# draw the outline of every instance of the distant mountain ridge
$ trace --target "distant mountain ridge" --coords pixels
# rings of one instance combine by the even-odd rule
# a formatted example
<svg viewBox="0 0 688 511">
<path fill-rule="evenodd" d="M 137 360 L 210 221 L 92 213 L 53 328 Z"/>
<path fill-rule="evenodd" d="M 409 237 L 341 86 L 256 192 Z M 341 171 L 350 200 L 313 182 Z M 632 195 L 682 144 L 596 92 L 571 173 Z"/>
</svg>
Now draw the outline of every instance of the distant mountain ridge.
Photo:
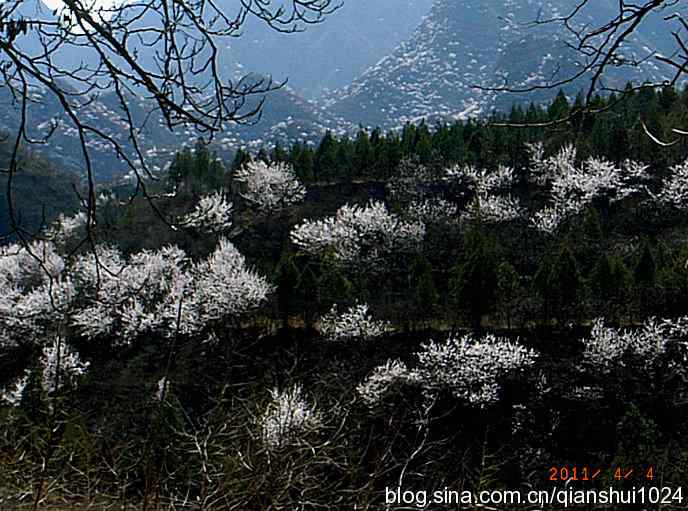
<svg viewBox="0 0 688 511">
<path fill-rule="evenodd" d="M 529 0 L 490 0 L 479 2 L 467 0 L 437 0 L 428 15 L 409 39 L 398 46 L 395 51 L 367 70 L 349 86 L 330 95 L 326 102 L 331 113 L 372 127 L 395 128 L 408 121 L 417 121 L 422 118 L 462 118 L 488 113 L 493 109 L 508 109 L 513 102 L 544 101 L 556 94 L 556 89 L 517 95 L 478 89 L 474 86 L 521 88 L 574 75 L 579 69 L 575 52 L 565 44 L 565 37 L 559 24 L 533 24 L 532 21 L 555 18 L 568 13 L 573 6 L 566 0 L 552 0 L 546 3 Z M 613 70 L 607 77 L 607 85 L 622 86 L 628 80 L 660 79 L 665 77 L 652 61 L 647 61 L 638 69 Z M 653 49 L 648 44 L 661 48 L 667 45 L 666 35 L 646 30 L 635 35 L 626 50 L 640 57 L 646 57 Z M 579 23 L 600 24 L 612 18 L 618 7 L 610 0 L 598 0 L 576 18 Z M 585 85 L 584 79 L 564 87 L 572 95 Z M 655 18 L 653 28 L 662 28 Z"/>
<path fill-rule="evenodd" d="M 487 114 L 493 109 L 508 109 L 513 102 L 546 101 L 558 91 L 552 90 L 516 95 L 476 89 L 474 85 L 523 87 L 577 72 L 575 54 L 566 47 L 560 25 L 546 24 L 533 26 L 532 21 L 568 14 L 572 4 L 567 0 L 484 0 L 346 0 L 344 7 L 320 25 L 310 26 L 301 34 L 278 34 L 258 22 L 246 24 L 243 36 L 228 41 L 221 56 L 223 78 L 232 79 L 248 74 L 251 80 L 266 76 L 249 72 L 271 73 L 276 82 L 290 77 L 289 86 L 267 94 L 261 118 L 248 125 L 232 125 L 216 137 L 215 150 L 228 157 L 239 147 L 254 149 L 277 142 L 287 144 L 296 140 L 317 143 L 328 129 L 336 134 L 350 133 L 360 125 L 393 130 L 408 121 L 457 119 Z M 84 170 L 78 140 L 58 101 L 43 87 L 35 86 L 31 91 L 30 130 L 35 137 L 48 133 L 51 122 L 58 120 L 60 125 L 44 151 L 58 164 L 71 170 Z M 160 169 L 178 149 L 194 142 L 194 132 L 180 128 L 170 135 L 158 116 L 151 116 L 139 134 L 141 146 L 154 169 Z M 122 109 L 113 93 L 104 92 L 80 112 L 83 118 L 120 142 L 128 154 L 134 155 Z M 660 12 L 643 24 L 643 28 L 628 45 L 627 52 L 643 57 L 657 48 L 667 53 L 673 42 Z M 88 140 L 97 176 L 108 179 L 128 171 L 126 164 L 103 141 Z M 661 79 L 663 71 L 650 59 L 640 69 L 613 71 L 607 83 L 622 86 L 627 80 Z M 6 90 L 0 90 L 0 127 L 11 131 L 18 126 L 19 105 Z M 599 24 L 615 14 L 618 7 L 613 0 L 599 0 L 581 14 L 580 22 Z M 51 20 L 54 13 L 38 0 L 26 0 L 22 5 L 23 16 Z M 62 64 L 88 62 L 93 56 L 83 48 L 69 48 L 55 58 Z M 148 98 L 131 96 L 132 115 L 141 124 L 152 102 Z M 16 41 L 32 54 L 41 50 L 37 36 L 30 32 Z M 141 62 L 150 64 L 153 49 L 141 44 L 137 55 Z M 310 94 L 325 93 L 319 101 L 307 100 L 293 85 Z M 585 84 L 581 81 L 568 86 L 567 92 L 573 94 Z M 245 104 L 244 111 L 250 110 L 261 97 L 256 95 Z M 139 24 L 155 23 L 155 12 L 141 19 Z M 414 23 L 418 27 L 403 39 Z M 328 92 L 333 85 L 342 88 Z M 357 79 L 345 85 L 357 73 Z"/>
</svg>

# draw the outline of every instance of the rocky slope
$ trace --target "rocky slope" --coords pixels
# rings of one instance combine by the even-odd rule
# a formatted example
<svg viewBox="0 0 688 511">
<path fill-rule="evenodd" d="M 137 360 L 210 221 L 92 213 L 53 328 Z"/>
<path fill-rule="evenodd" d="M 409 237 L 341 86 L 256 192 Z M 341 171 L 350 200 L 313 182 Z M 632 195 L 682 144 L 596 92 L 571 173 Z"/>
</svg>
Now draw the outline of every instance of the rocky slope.
<svg viewBox="0 0 688 511">
<path fill-rule="evenodd" d="M 565 15 L 571 8 L 571 2 L 560 0 L 545 2 L 530 0 L 491 0 L 480 2 L 465 0 L 437 0 L 431 11 L 411 37 L 392 53 L 370 68 L 349 86 L 330 95 L 327 104 L 332 113 L 367 125 L 391 128 L 422 118 L 460 118 L 487 113 L 494 108 L 508 108 L 514 101 L 545 100 L 557 93 L 556 89 L 518 95 L 482 90 L 475 86 L 520 88 L 551 82 L 576 73 L 580 68 L 577 62 L 579 58 L 566 44 L 570 39 L 557 24 L 533 24 L 533 20 L 543 20 Z M 658 79 L 662 77 L 660 69 L 649 60 L 638 69 L 613 70 L 605 82 L 605 86 L 622 86 L 628 80 Z M 625 49 L 627 54 L 642 58 L 667 42 L 665 37 L 647 31 L 639 33 Z M 611 18 L 616 8 L 612 1 L 601 0 L 577 16 L 576 23 L 598 25 Z M 582 79 L 566 87 L 567 92 L 573 94 L 586 84 Z M 654 23 L 655 30 L 662 25 Z"/>
</svg>

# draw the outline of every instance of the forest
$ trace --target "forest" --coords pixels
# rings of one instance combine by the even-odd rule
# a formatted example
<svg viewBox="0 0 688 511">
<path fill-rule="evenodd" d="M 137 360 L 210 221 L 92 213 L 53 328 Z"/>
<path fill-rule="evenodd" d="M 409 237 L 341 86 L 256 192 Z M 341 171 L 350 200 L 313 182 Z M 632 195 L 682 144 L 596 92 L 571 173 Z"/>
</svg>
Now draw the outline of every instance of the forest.
<svg viewBox="0 0 688 511">
<path fill-rule="evenodd" d="M 401 131 L 361 130 L 352 138 L 327 135 L 318 143 L 238 151 L 232 161 L 223 161 L 204 140 L 177 153 L 159 179 L 148 182 L 147 195 L 129 199 L 132 185 L 124 182 L 100 187 L 94 216 L 67 202 L 33 221 L 42 234 L 30 242 L 0 247 L 0 367 L 0 509 L 195 509 L 200 510 L 471 509 L 419 500 L 422 492 L 527 490 L 656 487 L 673 489 L 662 509 L 684 508 L 681 484 L 688 479 L 688 144 L 671 130 L 688 126 L 688 90 L 630 87 L 623 94 L 597 97 L 583 109 L 583 97 L 569 98 L 562 92 L 547 106 L 513 107 L 509 113 L 447 124 L 407 124 Z M 417 496 L 403 507 L 388 500 L 396 490 Z M 561 509 L 554 503 L 532 509 Z M 26 196 L 17 207 L 31 206 Z"/>
</svg>

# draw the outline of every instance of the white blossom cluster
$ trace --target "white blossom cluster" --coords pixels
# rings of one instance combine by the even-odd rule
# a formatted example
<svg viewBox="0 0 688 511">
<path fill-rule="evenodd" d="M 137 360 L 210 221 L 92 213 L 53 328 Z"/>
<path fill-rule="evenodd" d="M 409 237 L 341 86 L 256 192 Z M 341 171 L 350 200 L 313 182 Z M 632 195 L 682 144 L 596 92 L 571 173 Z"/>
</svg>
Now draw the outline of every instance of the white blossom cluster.
<svg viewBox="0 0 688 511">
<path fill-rule="evenodd" d="M 354 265 L 379 266 L 389 256 L 414 250 L 421 242 L 425 235 L 425 224 L 418 222 L 406 222 L 388 211 L 382 202 L 371 202 L 364 207 L 345 205 L 338 210 L 335 216 L 313 221 L 306 220 L 291 231 L 291 240 L 301 251 L 314 255 L 322 255 L 327 252 L 344 263 Z"/>
<path fill-rule="evenodd" d="M 29 379 L 28 371 L 26 371 L 23 376 L 7 388 L 0 394 L 0 398 L 6 403 L 16 407 L 20 405 L 23 394 Z"/>
<path fill-rule="evenodd" d="M 16 244 L 0 247 L 0 334 L 4 345 L 35 342 L 46 335 L 53 323 L 63 320 L 75 296 L 74 281 L 65 273 L 65 263 L 52 242 L 44 241 L 36 241 L 25 247 Z"/>
<path fill-rule="evenodd" d="M 531 156 L 531 174 L 537 184 L 550 187 L 550 204 L 534 214 L 530 221 L 538 230 L 549 233 L 554 232 L 563 221 L 572 216 L 581 212 L 595 197 L 606 195 L 613 203 L 641 190 L 637 183 L 647 178 L 647 166 L 628 160 L 621 167 L 605 160 L 591 157 L 580 163 L 576 162 L 577 154 L 573 145 L 566 145 L 555 155 L 545 159 L 542 144 L 529 145 Z"/>
<path fill-rule="evenodd" d="M 507 190 L 511 188 L 514 182 L 514 177 L 513 168 L 504 165 L 500 165 L 494 170 L 479 169 L 474 166 L 462 166 L 456 165 L 446 170 L 446 180 L 452 180 L 459 179 L 466 180 L 471 187 L 475 189 L 476 193 L 482 194 Z"/>
<path fill-rule="evenodd" d="M 671 173 L 669 177 L 663 184 L 663 186 L 657 197 L 660 201 L 673 206 L 681 210 L 688 209 L 688 158 L 682 163 L 674 166 L 670 168 Z"/>
<path fill-rule="evenodd" d="M 232 226 L 232 219 L 233 205 L 225 199 L 225 194 L 221 191 L 217 191 L 212 194 L 203 196 L 195 207 L 193 211 L 181 218 L 180 222 L 183 226 L 195 229 L 202 232 L 211 233 L 223 233 L 229 231 Z"/>
<path fill-rule="evenodd" d="M 409 370 L 404 362 L 397 360 L 388 360 L 385 364 L 375 368 L 365 381 L 357 386 L 357 391 L 362 400 L 369 408 L 373 409 L 383 404 L 386 397 L 392 392 L 412 383 L 417 382 L 415 373 Z"/>
<path fill-rule="evenodd" d="M 501 193 L 511 188 L 514 182 L 514 173 L 511 167 L 500 165 L 494 170 L 479 169 L 473 166 L 454 166 L 446 170 L 446 180 L 465 180 L 474 191 L 475 195 L 462 216 L 463 221 L 478 219 L 486 223 L 496 223 L 509 221 L 519 218 L 522 214 L 522 209 L 517 199 L 509 194 L 505 195 Z"/>
<path fill-rule="evenodd" d="M 44 390 L 49 393 L 53 393 L 67 384 L 73 385 L 80 376 L 85 374 L 90 364 L 89 362 L 81 360 L 77 352 L 72 350 L 63 339 L 57 337 L 52 344 L 43 348 L 40 364 L 42 371 L 42 385 Z"/>
<path fill-rule="evenodd" d="M 267 449 L 273 450 L 281 448 L 296 440 L 301 436 L 319 430 L 323 425 L 320 413 L 304 398 L 302 387 L 298 385 L 294 385 L 287 390 L 281 391 L 275 388 L 270 391 L 271 400 L 266 409 L 260 417 L 258 423 L 263 443 Z"/>
<path fill-rule="evenodd" d="M 271 212 L 299 203 L 305 198 L 306 190 L 296 176 L 290 164 L 280 162 L 268 164 L 259 160 L 247 164 L 235 172 L 235 179 L 246 184 L 246 191 L 241 195 L 263 212 Z"/>
<path fill-rule="evenodd" d="M 477 194 L 469 204 L 467 210 L 462 216 L 462 220 L 470 220 L 479 219 L 485 223 L 494 223 L 507 222 L 521 217 L 522 213 L 522 209 L 518 200 L 510 195 L 505 196 L 499 195 L 486 194 Z"/>
<path fill-rule="evenodd" d="M 624 367 L 624 356 L 631 355 L 651 364 L 661 355 L 665 353 L 669 340 L 675 337 L 682 337 L 688 334 L 688 318 L 681 318 L 677 321 L 665 320 L 660 321 L 655 318 L 648 318 L 638 330 L 620 330 L 605 326 L 603 319 L 599 318 L 593 322 L 590 337 L 584 338 L 583 342 L 585 347 L 584 356 L 585 361 L 597 370 L 608 371 L 616 367 Z"/>
<path fill-rule="evenodd" d="M 421 199 L 431 194 L 428 189 L 442 181 L 425 166 L 421 164 L 404 159 L 401 163 L 395 175 L 387 182 L 386 187 L 389 193 L 391 200 L 405 203 L 415 200 Z"/>
<path fill-rule="evenodd" d="M 458 214 L 459 210 L 458 205 L 441 198 L 437 197 L 418 200 L 414 200 L 409 203 L 406 209 L 406 217 L 415 222 L 425 224 L 452 223 L 458 220 Z"/>
<path fill-rule="evenodd" d="M 386 186 L 390 199 L 398 208 L 405 218 L 415 222 L 421 222 L 425 224 L 448 223 L 458 221 L 458 206 L 451 202 L 437 195 L 437 189 L 441 187 L 445 189 L 443 176 L 433 172 L 423 165 L 406 160 L 401 163 L 396 174 L 387 182 Z"/>
<path fill-rule="evenodd" d="M 423 345 L 423 350 L 417 353 L 418 365 L 410 370 L 400 361 L 389 361 L 383 366 L 377 367 L 364 383 L 358 386 L 358 393 L 370 408 L 380 404 L 379 400 L 387 394 L 394 386 L 412 383 L 420 385 L 426 395 L 431 396 L 444 391 L 448 391 L 457 398 L 470 404 L 484 407 L 497 401 L 500 388 L 499 379 L 508 374 L 522 370 L 534 364 L 537 354 L 532 350 L 502 338 L 489 335 L 477 341 L 468 335 L 461 338 L 450 337 L 445 343 L 437 343 L 433 341 Z"/>
<path fill-rule="evenodd" d="M 169 331 L 174 329 L 177 306 L 181 293 L 190 282 L 182 267 L 186 253 L 175 247 L 167 247 L 154 251 L 143 251 L 133 255 L 127 261 L 118 250 L 111 247 L 99 246 L 94 253 L 88 253 L 79 257 L 74 266 L 74 272 L 82 298 L 82 306 L 72 315 L 72 323 L 82 335 L 91 338 L 110 335 L 120 343 L 127 343 L 139 335 L 158 330 Z"/>
<path fill-rule="evenodd" d="M 77 352 L 72 350 L 63 339 L 58 337 L 52 344 L 44 347 L 39 362 L 41 374 L 41 386 L 46 393 L 51 394 L 67 385 L 74 386 L 79 377 L 86 373 L 90 363 L 81 360 Z M 28 368 L 21 377 L 2 393 L 1 397 L 4 401 L 13 406 L 19 406 L 23 393 L 33 369 Z"/>
<path fill-rule="evenodd" d="M 415 370 L 418 378 L 428 392 L 449 391 L 456 397 L 474 405 L 485 406 L 497 401 L 500 388 L 498 379 L 512 372 L 523 370 L 534 363 L 537 355 L 534 351 L 503 338 L 489 334 L 480 340 L 475 340 L 469 334 L 461 338 L 450 337 L 446 342 L 441 344 L 433 341 L 424 345 L 423 350 L 417 354 L 419 364 Z"/>
<path fill-rule="evenodd" d="M 345 313 L 339 313 L 335 304 L 327 314 L 319 319 L 320 331 L 324 338 L 335 341 L 358 340 L 364 341 L 373 339 L 381 336 L 390 331 L 391 327 L 389 322 L 373 319 L 368 312 L 369 308 L 367 304 L 360 304 L 350 307 Z"/>
<path fill-rule="evenodd" d="M 229 241 L 221 239 L 215 251 L 205 260 L 191 264 L 183 250 L 176 247 L 166 247 L 153 251 L 146 250 L 132 255 L 126 260 L 117 249 L 103 246 L 79 256 L 68 266 L 50 241 L 35 241 L 27 247 L 16 245 L 0 247 L 0 337 L 4 346 L 39 342 L 62 325 L 69 325 L 86 338 L 109 336 L 118 343 L 125 344 L 142 335 L 150 333 L 172 334 L 178 330 L 186 334 L 199 332 L 210 322 L 234 318 L 261 304 L 273 289 L 266 279 L 248 268 L 245 259 Z"/>
<path fill-rule="evenodd" d="M 259 305 L 273 289 L 267 280 L 246 267 L 245 259 L 229 241 L 221 239 L 216 249 L 207 260 L 189 264 L 183 251 L 176 247 L 167 247 L 154 251 L 144 251 L 133 255 L 125 262 L 119 252 L 111 248 L 101 247 L 97 250 L 98 260 L 91 253 L 78 259 L 76 266 L 76 275 L 80 288 L 85 294 L 85 306 L 73 314 L 72 323 L 85 337 L 110 336 L 122 343 L 128 343 L 140 335 L 155 332 L 171 335 L 177 331 L 187 334 L 199 332 L 209 322 L 237 316 Z"/>
</svg>

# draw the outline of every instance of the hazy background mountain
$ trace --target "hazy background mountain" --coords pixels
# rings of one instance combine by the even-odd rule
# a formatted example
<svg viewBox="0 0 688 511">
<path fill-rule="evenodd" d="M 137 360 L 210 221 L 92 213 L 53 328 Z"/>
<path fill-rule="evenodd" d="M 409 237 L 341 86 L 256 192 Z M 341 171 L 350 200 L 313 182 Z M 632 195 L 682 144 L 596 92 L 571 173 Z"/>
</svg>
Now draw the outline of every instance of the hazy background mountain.
<svg viewBox="0 0 688 511">
<path fill-rule="evenodd" d="M 437 0 L 430 13 L 408 40 L 402 43 L 389 55 L 367 70 L 349 86 L 330 94 L 327 101 L 332 113 L 370 126 L 397 127 L 408 121 L 418 121 L 422 118 L 462 118 L 488 113 L 493 109 L 508 109 L 513 102 L 545 101 L 557 93 L 556 89 L 517 95 L 481 90 L 475 85 L 522 88 L 574 75 L 580 68 L 577 63 L 579 56 L 565 44 L 572 38 L 563 32 L 559 24 L 533 25 L 532 21 L 559 17 L 569 12 L 572 6 L 568 0 L 556 0 L 545 3 L 531 0 L 494 0 L 475 3 L 469 0 Z M 668 47 L 667 33 L 660 33 L 661 16 L 656 16 L 625 48 L 627 55 L 643 59 L 656 48 Z M 604 83 L 608 87 L 622 87 L 629 80 L 661 79 L 667 70 L 658 68 L 651 59 L 637 69 L 626 68 L 612 69 Z M 611 0 L 599 0 L 581 12 L 575 21 L 580 25 L 598 26 L 611 19 L 618 8 Z M 563 88 L 572 95 L 586 85 L 587 76 Z"/>
<path fill-rule="evenodd" d="M 354 131 L 358 125 L 391 129 L 410 121 L 462 118 L 487 114 L 493 109 L 508 109 L 513 102 L 546 101 L 558 91 L 550 90 L 518 95 L 477 90 L 475 84 L 521 87 L 576 73 L 576 56 L 566 45 L 560 24 L 533 25 L 531 21 L 564 15 L 572 8 L 570 1 L 498 0 L 345 0 L 341 8 L 319 25 L 308 25 L 305 31 L 288 34 L 276 32 L 257 20 L 249 18 L 240 37 L 226 40 L 221 53 L 221 73 L 226 80 L 248 75 L 250 81 L 269 75 L 277 82 L 288 80 L 288 86 L 266 95 L 262 117 L 249 125 L 232 125 L 217 137 L 215 148 L 223 157 L 243 146 L 255 149 L 265 145 L 301 140 L 316 143 L 328 129 L 339 134 Z M 59 121 L 59 128 L 42 152 L 67 169 L 83 170 L 83 163 L 75 130 L 55 98 L 42 87 L 33 87 L 29 127 L 35 137 L 48 132 L 51 121 Z M 161 168 L 175 151 L 194 142 L 194 132 L 180 128 L 170 135 L 157 115 L 147 116 L 153 102 L 143 96 L 131 99 L 134 118 L 140 122 L 147 119 L 139 140 L 153 167 Z M 81 111 L 84 120 L 102 129 L 132 154 L 126 122 L 115 96 L 107 90 Z M 627 54 L 640 59 L 658 49 L 667 54 L 674 43 L 662 17 L 669 12 L 649 18 L 626 47 Z M 102 179 L 120 175 L 128 169 L 111 148 L 96 139 L 89 140 L 96 172 Z M 604 85 L 622 87 L 629 80 L 661 79 L 666 71 L 649 58 L 639 69 L 614 69 Z M 577 22 L 599 25 L 611 18 L 618 8 L 613 0 L 598 0 L 580 15 Z M 19 105 L 7 91 L 0 90 L 0 127 L 11 131 L 18 126 Z M 83 48 L 66 47 L 55 59 L 65 67 L 91 61 L 94 56 Z M 21 14 L 29 18 L 52 19 L 54 13 L 37 0 L 24 1 Z M 15 43 L 33 54 L 41 50 L 35 33 L 19 37 Z M 142 64 L 152 65 L 155 48 L 139 43 L 136 56 Z M 159 23 L 156 13 L 149 13 L 136 22 L 142 26 Z M 580 81 L 565 88 L 573 96 L 585 83 Z M 249 111 L 263 96 L 254 96 L 243 109 Z"/>
<path fill-rule="evenodd" d="M 287 34 L 276 32 L 255 18 L 248 19 L 241 37 L 230 41 L 226 48 L 232 62 L 242 65 L 238 69 L 270 74 L 277 80 L 287 79 L 290 86 L 305 97 L 316 98 L 325 90 L 344 87 L 365 70 L 393 50 L 396 46 L 409 37 L 424 15 L 429 13 L 433 0 L 345 0 L 340 8 L 329 16 L 323 23 L 307 26 L 303 32 Z"/>
</svg>

